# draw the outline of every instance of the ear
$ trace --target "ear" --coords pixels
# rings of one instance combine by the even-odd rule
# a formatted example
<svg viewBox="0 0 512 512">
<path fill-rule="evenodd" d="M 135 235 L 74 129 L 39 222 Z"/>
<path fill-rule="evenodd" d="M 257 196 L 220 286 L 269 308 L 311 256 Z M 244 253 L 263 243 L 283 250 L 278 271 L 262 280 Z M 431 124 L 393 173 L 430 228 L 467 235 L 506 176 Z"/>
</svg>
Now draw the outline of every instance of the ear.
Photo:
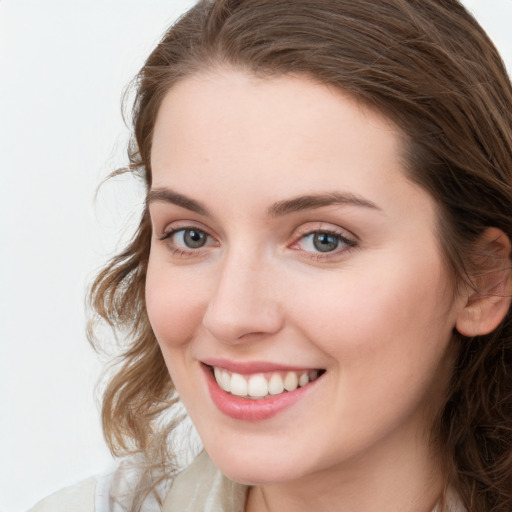
<svg viewBox="0 0 512 512">
<path fill-rule="evenodd" d="M 498 327 L 508 312 L 511 304 L 512 280 L 511 242 L 504 232 L 496 228 L 487 228 L 476 244 L 477 257 L 473 264 L 472 278 L 474 286 L 467 288 L 462 309 L 459 311 L 455 327 L 460 334 L 469 337 L 488 334 Z"/>
</svg>

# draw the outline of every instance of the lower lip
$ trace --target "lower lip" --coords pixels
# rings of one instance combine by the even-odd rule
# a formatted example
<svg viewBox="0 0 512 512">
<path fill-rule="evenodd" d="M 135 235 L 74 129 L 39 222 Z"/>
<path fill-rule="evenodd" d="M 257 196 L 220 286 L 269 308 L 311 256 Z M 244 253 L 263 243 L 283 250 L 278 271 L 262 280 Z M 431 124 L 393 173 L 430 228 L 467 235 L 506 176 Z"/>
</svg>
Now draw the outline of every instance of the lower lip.
<svg viewBox="0 0 512 512">
<path fill-rule="evenodd" d="M 239 420 L 256 422 L 271 418 L 283 411 L 294 404 L 310 392 L 321 377 L 305 386 L 290 392 L 286 392 L 268 398 L 256 400 L 247 399 L 233 395 L 223 390 L 217 383 L 209 367 L 202 365 L 206 378 L 207 385 L 213 402 L 220 411 L 226 415 L 234 419 Z"/>
</svg>

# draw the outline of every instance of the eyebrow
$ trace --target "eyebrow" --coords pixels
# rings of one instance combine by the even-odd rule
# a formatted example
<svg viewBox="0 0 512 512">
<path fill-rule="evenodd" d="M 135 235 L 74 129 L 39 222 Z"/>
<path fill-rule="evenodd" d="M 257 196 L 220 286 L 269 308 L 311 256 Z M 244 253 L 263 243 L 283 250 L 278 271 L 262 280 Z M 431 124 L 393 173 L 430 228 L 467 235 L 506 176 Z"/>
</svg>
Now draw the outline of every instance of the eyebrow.
<svg viewBox="0 0 512 512">
<path fill-rule="evenodd" d="M 326 193 L 312 194 L 298 196 L 290 199 L 280 201 L 275 203 L 267 209 L 267 215 L 274 217 L 280 217 L 291 213 L 334 205 L 350 205 L 378 210 L 381 210 L 376 204 L 369 200 L 351 193 L 343 193 L 335 191 Z M 146 200 L 146 204 L 148 205 L 154 202 L 161 202 L 170 203 L 202 215 L 210 217 L 211 215 L 207 208 L 200 202 L 167 188 L 157 188 L 149 191 Z"/>
<path fill-rule="evenodd" d="M 161 202 L 170 203 L 189 210 L 204 216 L 211 216 L 209 212 L 205 206 L 199 202 L 184 195 L 167 188 L 157 188 L 149 191 L 146 198 L 146 204 L 148 205 L 154 202 Z"/>
<path fill-rule="evenodd" d="M 304 195 L 286 200 L 280 201 L 268 208 L 267 213 L 271 216 L 275 217 L 282 216 L 287 214 L 304 210 L 313 209 L 334 205 L 350 205 L 368 208 L 377 210 L 381 210 L 375 203 L 362 197 L 349 193 L 343 193 L 335 191 L 326 193 Z"/>
</svg>

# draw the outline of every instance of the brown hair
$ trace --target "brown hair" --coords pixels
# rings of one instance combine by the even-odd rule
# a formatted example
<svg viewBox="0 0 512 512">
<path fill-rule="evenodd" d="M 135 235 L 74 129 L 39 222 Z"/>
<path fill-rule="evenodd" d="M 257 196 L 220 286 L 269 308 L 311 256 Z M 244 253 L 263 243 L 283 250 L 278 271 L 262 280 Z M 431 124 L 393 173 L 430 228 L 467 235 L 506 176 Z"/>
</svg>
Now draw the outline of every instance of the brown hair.
<svg viewBox="0 0 512 512">
<path fill-rule="evenodd" d="M 151 184 L 151 146 L 154 122 L 163 97 L 177 81 L 205 69 L 225 64 L 266 78 L 289 73 L 309 75 L 321 82 L 343 89 L 361 102 L 385 114 L 402 130 L 406 140 L 406 164 L 408 176 L 429 192 L 439 205 L 439 235 L 456 278 L 467 279 L 475 242 L 487 226 L 498 227 L 512 240 L 512 88 L 497 50 L 473 17 L 455 0 L 201 0 L 169 30 L 147 60 L 137 78 L 133 114 L 134 138 L 129 148 L 130 170 L 143 178 L 148 188 Z M 510 309 L 503 323 L 491 334 L 468 339 L 453 335 L 459 352 L 448 396 L 434 430 L 433 438 L 446 457 L 446 483 L 459 493 L 466 508 L 473 512 L 510 512 L 512 508 L 512 317 Z M 108 384 L 103 401 L 103 427 L 109 447 L 117 455 L 140 451 L 159 463 L 164 472 L 171 470 L 172 454 L 167 451 L 166 440 L 174 425 L 161 421 L 164 414 L 174 402 L 174 389 L 146 315 L 144 291 L 151 232 L 147 208 L 132 242 L 103 269 L 91 288 L 91 301 L 96 312 L 125 337 L 121 365 Z"/>
</svg>

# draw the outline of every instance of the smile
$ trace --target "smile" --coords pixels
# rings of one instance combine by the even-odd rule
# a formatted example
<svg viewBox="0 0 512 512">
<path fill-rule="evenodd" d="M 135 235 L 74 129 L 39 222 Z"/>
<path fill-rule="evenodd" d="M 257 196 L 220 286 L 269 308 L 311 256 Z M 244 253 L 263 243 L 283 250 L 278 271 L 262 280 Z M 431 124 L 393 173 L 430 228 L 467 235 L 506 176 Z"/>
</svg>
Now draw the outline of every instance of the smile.
<svg viewBox="0 0 512 512">
<path fill-rule="evenodd" d="M 213 367 L 215 379 L 220 388 L 229 393 L 236 396 L 248 399 L 259 400 L 289 392 L 294 392 L 297 388 L 306 386 L 317 379 L 322 371 L 316 370 L 286 371 L 280 371 L 261 373 L 246 375 L 229 371 L 219 367 Z"/>
<path fill-rule="evenodd" d="M 233 419 L 252 422 L 270 419 L 297 403 L 305 399 L 321 382 L 326 371 L 322 369 L 309 368 L 288 368 L 284 366 L 271 363 L 236 363 L 223 360 L 210 360 L 202 362 L 201 366 L 205 377 L 206 385 L 213 403 L 222 413 Z"/>
</svg>

